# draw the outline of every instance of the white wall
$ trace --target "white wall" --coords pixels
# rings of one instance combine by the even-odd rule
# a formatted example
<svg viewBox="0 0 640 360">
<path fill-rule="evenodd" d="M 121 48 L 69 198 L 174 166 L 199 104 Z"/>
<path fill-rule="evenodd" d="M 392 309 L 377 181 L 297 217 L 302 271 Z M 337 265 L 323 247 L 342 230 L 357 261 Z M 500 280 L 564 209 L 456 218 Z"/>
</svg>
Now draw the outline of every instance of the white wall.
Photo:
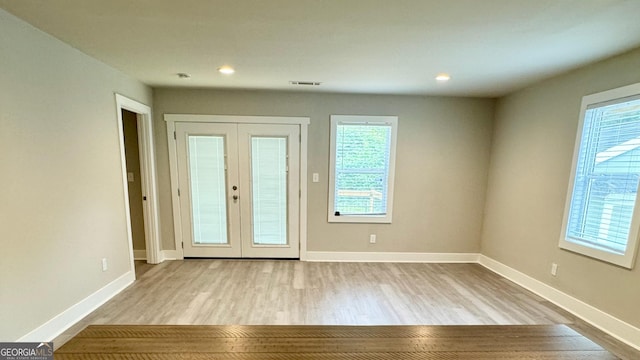
<svg viewBox="0 0 640 360">
<path fill-rule="evenodd" d="M 581 99 L 585 95 L 640 82 L 640 49 L 633 51 L 537 84 L 500 99 L 497 106 L 482 243 L 482 253 L 504 264 L 635 326 L 640 328 L 640 271 L 637 265 L 632 271 L 564 250 L 558 248 L 578 123 Z M 557 278 L 550 275 L 550 269 L 553 262 L 559 265 Z"/>
<path fill-rule="evenodd" d="M 150 88 L 78 51 L 0 9 L 0 236 L 1 245 L 0 274 L 0 341 L 15 341 L 130 270 L 116 108 L 114 91 L 151 105 L 152 93 Z M 109 258 L 109 271 L 101 272 L 101 258 Z"/>
<path fill-rule="evenodd" d="M 357 252 L 474 253 L 479 252 L 482 215 L 484 204 L 494 105 L 493 99 L 481 99 L 438 97 L 335 94 L 252 91 L 223 91 L 191 89 L 154 89 L 155 134 L 159 185 L 163 249 L 174 249 L 174 241 L 169 174 L 165 113 L 294 116 L 310 117 L 308 160 L 308 249 L 312 251 Z M 393 224 L 348 224 L 327 222 L 330 114 L 391 115 L 399 116 L 393 220 Z M 311 183 L 311 173 L 320 174 L 320 183 Z M 373 233 L 377 234 L 377 244 L 369 244 L 369 236 Z"/>
</svg>

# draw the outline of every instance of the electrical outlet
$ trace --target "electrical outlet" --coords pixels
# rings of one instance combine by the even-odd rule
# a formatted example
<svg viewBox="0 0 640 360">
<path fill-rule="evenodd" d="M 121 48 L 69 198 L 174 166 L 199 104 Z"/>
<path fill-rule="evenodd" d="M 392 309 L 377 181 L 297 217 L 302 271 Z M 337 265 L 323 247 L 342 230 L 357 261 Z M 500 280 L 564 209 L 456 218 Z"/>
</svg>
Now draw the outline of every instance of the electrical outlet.
<svg viewBox="0 0 640 360">
<path fill-rule="evenodd" d="M 103 258 L 102 261 L 102 271 L 104 272 L 108 270 L 108 265 L 107 258 Z"/>
<path fill-rule="evenodd" d="M 557 275 L 558 265 L 556 263 L 552 263 L 551 270 L 551 274 L 552 276 L 556 276 Z"/>
<path fill-rule="evenodd" d="M 313 173 L 312 176 L 312 182 L 314 183 L 318 183 L 319 181 L 319 173 Z"/>
<path fill-rule="evenodd" d="M 371 234 L 370 236 L 370 240 L 369 240 L 371 244 L 375 244 L 376 242 L 376 236 L 375 234 Z"/>
</svg>

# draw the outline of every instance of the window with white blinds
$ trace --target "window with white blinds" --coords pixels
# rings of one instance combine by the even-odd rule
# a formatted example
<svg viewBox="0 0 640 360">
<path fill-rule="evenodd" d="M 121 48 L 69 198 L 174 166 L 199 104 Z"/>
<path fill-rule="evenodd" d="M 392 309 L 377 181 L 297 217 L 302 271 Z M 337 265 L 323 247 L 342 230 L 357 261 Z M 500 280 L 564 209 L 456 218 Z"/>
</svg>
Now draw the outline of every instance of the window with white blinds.
<svg viewBox="0 0 640 360">
<path fill-rule="evenodd" d="M 564 223 L 563 237 L 560 243 L 561 247 L 622 266 L 631 268 L 634 260 L 640 223 L 640 210 L 638 204 L 638 189 L 640 181 L 640 84 L 584 97 L 581 114 L 581 126 L 578 141 Z"/>
<path fill-rule="evenodd" d="M 329 222 L 353 222 L 390 223 L 392 218 L 393 183 L 395 156 L 395 147 L 398 118 L 393 116 L 357 116 L 335 115 L 331 117 L 331 155 L 329 212 L 328 216 Z"/>
</svg>

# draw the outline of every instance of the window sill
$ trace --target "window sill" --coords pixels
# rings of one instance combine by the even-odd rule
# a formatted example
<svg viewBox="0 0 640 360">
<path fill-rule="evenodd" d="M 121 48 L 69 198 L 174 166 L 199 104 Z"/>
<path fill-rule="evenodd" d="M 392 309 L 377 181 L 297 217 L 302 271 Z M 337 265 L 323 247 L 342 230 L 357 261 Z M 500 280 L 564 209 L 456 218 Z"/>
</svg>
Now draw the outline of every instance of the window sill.
<svg viewBox="0 0 640 360">
<path fill-rule="evenodd" d="M 628 269 L 632 269 L 635 261 L 635 251 L 629 249 L 624 253 L 617 253 L 612 250 L 602 248 L 598 248 L 594 245 L 590 243 L 582 242 L 578 240 L 571 240 L 561 239 L 559 245 L 560 248 L 566 250 L 586 256 L 609 263 Z"/>
<path fill-rule="evenodd" d="M 392 223 L 391 219 L 391 215 L 381 216 L 372 215 L 368 216 L 362 215 L 345 215 L 337 216 L 330 214 L 328 218 L 328 223 L 385 223 L 389 224 Z"/>
</svg>

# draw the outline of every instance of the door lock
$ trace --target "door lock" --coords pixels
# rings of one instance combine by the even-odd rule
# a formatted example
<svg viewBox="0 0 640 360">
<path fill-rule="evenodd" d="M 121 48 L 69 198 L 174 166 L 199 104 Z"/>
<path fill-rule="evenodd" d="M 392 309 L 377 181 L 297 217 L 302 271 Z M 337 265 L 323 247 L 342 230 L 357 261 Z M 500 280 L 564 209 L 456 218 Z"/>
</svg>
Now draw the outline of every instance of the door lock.
<svg viewBox="0 0 640 360">
<path fill-rule="evenodd" d="M 232 188 L 234 191 L 238 189 L 238 187 L 234 185 L 233 187 L 232 185 Z"/>
</svg>

